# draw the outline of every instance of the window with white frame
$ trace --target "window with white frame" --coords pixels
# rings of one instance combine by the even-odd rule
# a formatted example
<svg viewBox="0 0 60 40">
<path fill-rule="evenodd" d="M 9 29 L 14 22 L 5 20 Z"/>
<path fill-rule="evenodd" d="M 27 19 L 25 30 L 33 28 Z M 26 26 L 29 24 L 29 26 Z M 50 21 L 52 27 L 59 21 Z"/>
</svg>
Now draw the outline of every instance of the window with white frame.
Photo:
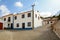
<svg viewBox="0 0 60 40">
<path fill-rule="evenodd" d="M 31 13 L 28 13 L 28 17 L 31 17 Z"/>
<path fill-rule="evenodd" d="M 17 16 L 15 16 L 14 18 L 16 21 L 17 17 Z"/>
<path fill-rule="evenodd" d="M 4 21 L 6 21 L 6 18 L 4 18 Z"/>
<path fill-rule="evenodd" d="M 27 26 L 30 27 L 31 26 L 31 22 L 28 22 Z"/>
<path fill-rule="evenodd" d="M 11 20 L 11 17 L 8 17 L 8 22 L 12 21 Z"/>
<path fill-rule="evenodd" d="M 24 15 L 23 13 L 22 18 L 25 18 L 25 14 Z"/>
<path fill-rule="evenodd" d="M 16 27 L 19 27 L 19 23 L 18 24 L 17 22 Z"/>
</svg>

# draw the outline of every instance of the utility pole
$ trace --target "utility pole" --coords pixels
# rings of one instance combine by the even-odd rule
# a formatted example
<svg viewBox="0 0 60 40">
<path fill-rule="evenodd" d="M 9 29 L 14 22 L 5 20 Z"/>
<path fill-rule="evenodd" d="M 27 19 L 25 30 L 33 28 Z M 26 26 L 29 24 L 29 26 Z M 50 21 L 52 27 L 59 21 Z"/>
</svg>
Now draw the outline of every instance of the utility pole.
<svg viewBox="0 0 60 40">
<path fill-rule="evenodd" d="M 32 27 L 34 30 L 34 8 L 35 4 L 33 4 L 32 7 Z"/>
</svg>

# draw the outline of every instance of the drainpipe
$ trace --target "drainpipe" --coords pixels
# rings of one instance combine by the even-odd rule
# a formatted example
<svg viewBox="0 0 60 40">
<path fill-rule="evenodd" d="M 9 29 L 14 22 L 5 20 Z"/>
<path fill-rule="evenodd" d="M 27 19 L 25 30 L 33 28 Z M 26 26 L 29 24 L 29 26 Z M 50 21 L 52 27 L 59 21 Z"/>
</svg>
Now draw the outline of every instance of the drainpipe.
<svg viewBox="0 0 60 40">
<path fill-rule="evenodd" d="M 33 4 L 32 7 L 32 29 L 34 29 L 34 8 L 35 4 Z"/>
<path fill-rule="evenodd" d="M 14 27 L 14 14 L 13 16 L 13 29 Z"/>
</svg>

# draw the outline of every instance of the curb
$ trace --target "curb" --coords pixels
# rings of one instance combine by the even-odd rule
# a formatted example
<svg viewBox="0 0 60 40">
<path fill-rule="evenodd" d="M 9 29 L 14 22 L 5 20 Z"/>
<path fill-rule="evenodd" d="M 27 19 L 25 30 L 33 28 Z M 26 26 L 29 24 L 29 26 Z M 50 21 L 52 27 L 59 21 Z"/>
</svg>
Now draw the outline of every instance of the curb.
<svg viewBox="0 0 60 40">
<path fill-rule="evenodd" d="M 53 30 L 54 33 L 60 38 L 59 34 L 57 33 L 55 33 L 57 32 Z"/>
</svg>

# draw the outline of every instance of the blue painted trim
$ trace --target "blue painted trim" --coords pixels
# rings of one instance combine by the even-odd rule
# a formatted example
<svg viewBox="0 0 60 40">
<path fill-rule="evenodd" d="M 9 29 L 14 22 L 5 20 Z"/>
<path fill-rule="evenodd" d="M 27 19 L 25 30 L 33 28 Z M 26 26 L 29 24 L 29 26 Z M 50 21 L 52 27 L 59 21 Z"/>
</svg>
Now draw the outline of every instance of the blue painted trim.
<svg viewBox="0 0 60 40">
<path fill-rule="evenodd" d="M 32 28 L 23 28 L 25 29 L 21 28 L 14 28 L 11 30 L 32 30 Z"/>
</svg>

